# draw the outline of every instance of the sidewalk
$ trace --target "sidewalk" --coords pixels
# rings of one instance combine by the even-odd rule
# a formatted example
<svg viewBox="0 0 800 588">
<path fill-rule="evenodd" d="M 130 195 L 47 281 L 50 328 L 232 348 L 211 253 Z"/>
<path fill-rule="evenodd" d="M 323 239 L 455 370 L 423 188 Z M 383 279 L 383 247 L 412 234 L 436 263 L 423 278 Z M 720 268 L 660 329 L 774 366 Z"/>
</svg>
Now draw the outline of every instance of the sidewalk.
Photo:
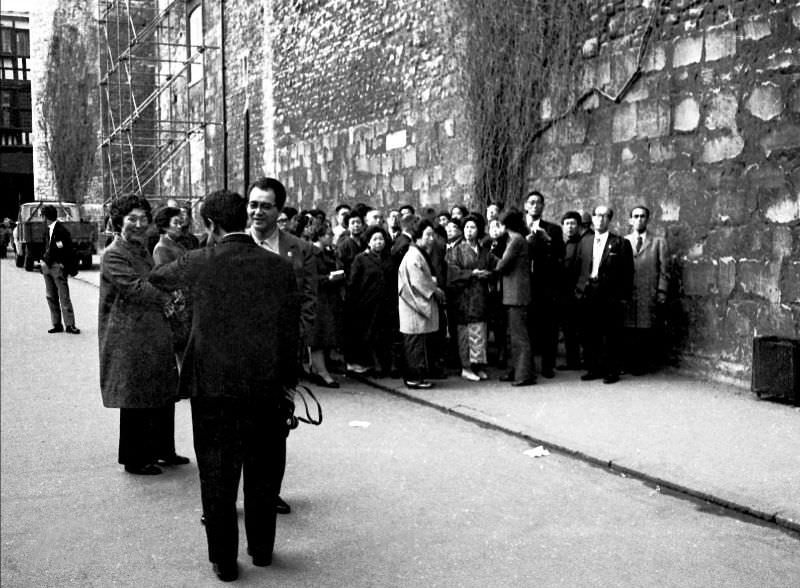
<svg viewBox="0 0 800 588">
<path fill-rule="evenodd" d="M 640 377 L 625 376 L 615 385 L 579 381 L 580 372 L 558 372 L 553 380 L 540 379 L 534 387 L 514 388 L 495 379 L 478 383 L 468 382 L 457 376 L 435 382 L 435 387 L 428 390 L 409 390 L 397 379 L 365 380 L 375 386 L 456 416 L 528 439 L 533 443 L 608 468 L 628 476 L 717 503 L 800 532 L 800 408 L 758 399 L 746 390 L 697 380 L 670 372 Z"/>
<path fill-rule="evenodd" d="M 498 381 L 496 370 L 491 381 L 472 383 L 455 376 L 437 381 L 431 390 L 408 390 L 399 379 L 363 380 L 376 387 L 441 410 L 450 414 L 528 439 L 533 443 L 608 468 L 622 474 L 731 508 L 800 532 L 800 408 L 758 399 L 747 390 L 686 377 L 671 371 L 643 377 L 624 376 L 616 385 L 579 381 L 580 372 L 558 372 L 553 380 L 540 379 L 536 386 L 517 388 Z M 99 271 L 80 272 L 76 279 L 99 286 Z"/>
</svg>

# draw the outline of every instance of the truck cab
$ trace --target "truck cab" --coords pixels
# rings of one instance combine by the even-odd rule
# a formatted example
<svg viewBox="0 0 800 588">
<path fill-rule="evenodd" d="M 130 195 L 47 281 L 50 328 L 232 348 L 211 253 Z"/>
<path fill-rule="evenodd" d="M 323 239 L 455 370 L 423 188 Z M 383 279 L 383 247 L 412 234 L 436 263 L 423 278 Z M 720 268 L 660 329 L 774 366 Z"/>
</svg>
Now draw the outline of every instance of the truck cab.
<svg viewBox="0 0 800 588">
<path fill-rule="evenodd" d="M 24 267 L 28 271 L 33 271 L 35 262 L 40 261 L 44 252 L 47 227 L 42 212 L 43 206 L 50 205 L 55 207 L 58 213 L 58 219 L 70 233 L 77 258 L 82 269 L 90 268 L 92 264 L 92 256 L 96 251 L 97 232 L 93 223 L 81 219 L 80 208 L 76 203 L 56 201 L 37 201 L 21 204 L 19 211 L 18 220 L 14 235 L 15 262 L 17 267 Z"/>
</svg>

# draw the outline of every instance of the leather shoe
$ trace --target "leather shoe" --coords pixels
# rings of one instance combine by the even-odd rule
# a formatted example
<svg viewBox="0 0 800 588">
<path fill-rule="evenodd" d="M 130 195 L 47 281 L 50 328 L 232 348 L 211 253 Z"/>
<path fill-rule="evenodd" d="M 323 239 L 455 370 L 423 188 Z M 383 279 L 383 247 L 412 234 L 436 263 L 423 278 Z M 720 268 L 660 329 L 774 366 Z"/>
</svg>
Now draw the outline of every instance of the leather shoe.
<svg viewBox="0 0 800 588">
<path fill-rule="evenodd" d="M 73 325 L 69 325 L 71 326 L 67 326 L 65 330 L 69 334 L 80 334 L 80 329 L 77 328 Z"/>
<path fill-rule="evenodd" d="M 219 580 L 226 582 L 236 581 L 239 575 L 238 565 L 235 560 L 231 562 L 218 562 L 213 564 L 213 570 Z"/>
<path fill-rule="evenodd" d="M 515 381 L 510 384 L 514 387 L 517 387 L 528 386 L 536 384 L 536 379 L 534 378 L 527 378 L 527 379 Z"/>
<path fill-rule="evenodd" d="M 417 380 L 405 380 L 404 382 L 406 386 L 410 389 L 429 389 L 433 387 L 433 383 L 423 380 L 415 381 Z"/>
<path fill-rule="evenodd" d="M 500 376 L 499 381 L 506 382 L 513 382 L 514 380 L 514 375 L 512 374 L 507 374 L 501 377 Z"/>
<path fill-rule="evenodd" d="M 612 384 L 618 382 L 620 378 L 618 374 L 607 374 L 603 379 L 603 383 L 606 384 Z"/>
<path fill-rule="evenodd" d="M 272 554 L 267 554 L 252 552 L 248 546 L 247 552 L 252 558 L 253 565 L 259 567 L 266 567 L 271 565 L 272 561 Z"/>
<path fill-rule="evenodd" d="M 64 331 L 63 325 L 59 324 L 55 325 L 50 329 L 47 332 L 51 334 L 60 333 Z"/>
<path fill-rule="evenodd" d="M 151 464 L 147 464 L 143 465 L 125 465 L 125 471 L 132 474 L 139 475 L 157 475 L 162 473 L 161 469 L 155 465 Z"/>
<path fill-rule="evenodd" d="M 172 454 L 174 455 L 163 458 L 159 458 L 156 463 L 160 466 L 164 466 L 185 465 L 190 463 L 190 459 L 186 457 L 176 454 Z"/>
<path fill-rule="evenodd" d="M 583 381 L 590 381 L 599 379 L 603 376 L 602 375 L 598 373 L 590 371 L 582 375 L 581 375 L 580 379 Z"/>
<path fill-rule="evenodd" d="M 543 370 L 541 373 L 542 377 L 549 379 L 551 379 L 555 377 L 555 372 L 551 369 L 547 370 Z"/>
<path fill-rule="evenodd" d="M 288 503 L 287 503 L 278 495 L 275 505 L 275 509 L 278 514 L 288 514 L 291 512 L 291 508 Z"/>
</svg>

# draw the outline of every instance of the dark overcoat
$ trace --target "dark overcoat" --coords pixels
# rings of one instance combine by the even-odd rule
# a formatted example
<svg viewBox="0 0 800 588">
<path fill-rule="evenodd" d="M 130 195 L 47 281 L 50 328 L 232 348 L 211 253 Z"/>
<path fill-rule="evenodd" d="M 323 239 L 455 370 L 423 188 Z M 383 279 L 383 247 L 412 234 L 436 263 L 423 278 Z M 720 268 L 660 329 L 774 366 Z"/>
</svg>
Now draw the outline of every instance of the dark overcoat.
<svg viewBox="0 0 800 588">
<path fill-rule="evenodd" d="M 472 274 L 474 269 L 492 271 L 496 264 L 496 259 L 485 246 L 479 244 L 476 252 L 465 239 L 447 251 L 446 257 L 448 264 L 448 286 L 453 294 L 455 317 L 457 324 L 466 324 L 487 321 L 489 313 L 489 278 L 479 278 Z"/>
<path fill-rule="evenodd" d="M 392 290 L 396 282 L 392 276 L 393 268 L 390 256 L 364 251 L 356 256 L 351 267 L 351 272 L 348 280 L 346 301 L 347 309 L 347 327 L 353 334 L 353 340 L 365 346 L 385 341 L 389 335 L 389 329 L 393 323 L 393 308 L 396 304 L 396 295 Z"/>
<path fill-rule="evenodd" d="M 178 260 L 155 269 L 149 278 L 153 285 L 166 290 L 189 288 L 192 294 L 192 326 L 184 358 L 180 381 L 181 397 L 230 398 L 244 399 L 261 394 L 271 394 L 297 383 L 296 368 L 299 342 L 300 298 L 292 263 L 282 256 L 262 249 L 245 232 L 225 236 L 219 244 L 189 252 Z"/>
<path fill-rule="evenodd" d="M 170 300 L 170 295 L 155 288 L 147 280 L 147 274 L 153 267 L 153 259 L 144 246 L 117 236 L 111 245 L 105 249 L 101 261 L 98 325 L 101 391 L 104 406 L 111 408 L 151 408 L 162 407 L 174 402 L 177 396 L 178 373 L 173 350 L 171 327 L 164 313 L 165 304 Z"/>
</svg>

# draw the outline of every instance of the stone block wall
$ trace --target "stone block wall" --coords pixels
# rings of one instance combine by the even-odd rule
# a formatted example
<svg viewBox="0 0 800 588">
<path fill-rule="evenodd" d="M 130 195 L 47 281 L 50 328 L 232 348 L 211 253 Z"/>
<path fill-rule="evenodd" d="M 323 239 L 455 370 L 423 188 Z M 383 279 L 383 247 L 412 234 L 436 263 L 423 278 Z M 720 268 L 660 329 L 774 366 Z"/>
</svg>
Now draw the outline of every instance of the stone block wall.
<svg viewBox="0 0 800 588">
<path fill-rule="evenodd" d="M 800 336 L 800 306 L 798 302 L 798 270 L 800 248 L 800 3 L 741 0 L 734 2 L 667 1 L 643 60 L 641 77 L 618 104 L 595 93 L 574 116 L 558 122 L 548 132 L 531 166 L 530 183 L 550 196 L 549 213 L 554 218 L 570 208 L 584 210 L 608 201 L 617 211 L 613 229 L 626 234 L 629 211 L 639 202 L 648 205 L 653 213 L 652 230 L 667 237 L 672 263 L 670 333 L 682 362 L 710 376 L 747 383 L 754 335 Z M 635 52 L 643 29 L 612 28 L 590 44 L 597 51 L 584 51 L 587 86 L 595 86 L 613 96 L 635 68 Z M 625 2 L 607 3 L 610 24 L 625 13 Z M 644 1 L 639 8 L 644 18 L 656 3 Z"/>
<path fill-rule="evenodd" d="M 468 129 L 463 117 L 463 104 L 457 93 L 457 72 L 450 36 L 447 4 L 424 0 L 358 0 L 350 3 L 305 0 L 275 3 L 274 36 L 274 65 L 276 168 L 278 176 L 287 186 L 293 206 L 332 209 L 338 202 L 367 202 L 374 206 L 388 207 L 408 202 L 416 206 L 442 206 L 454 201 L 469 201 L 472 176 Z"/>
</svg>

